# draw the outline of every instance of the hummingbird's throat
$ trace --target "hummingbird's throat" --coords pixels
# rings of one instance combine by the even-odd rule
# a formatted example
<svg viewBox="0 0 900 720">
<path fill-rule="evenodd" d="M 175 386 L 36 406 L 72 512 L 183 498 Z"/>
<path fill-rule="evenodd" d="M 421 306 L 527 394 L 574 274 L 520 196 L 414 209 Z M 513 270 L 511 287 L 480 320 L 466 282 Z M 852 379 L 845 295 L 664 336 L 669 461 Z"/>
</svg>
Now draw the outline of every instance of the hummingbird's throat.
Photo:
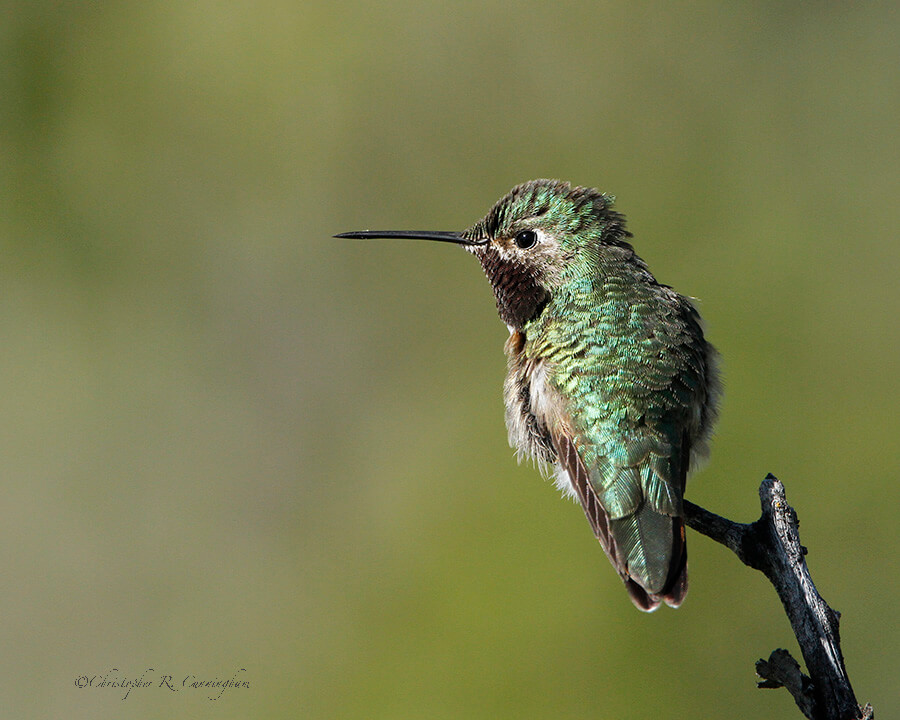
<svg viewBox="0 0 900 720">
<path fill-rule="evenodd" d="M 550 298 L 549 292 L 538 283 L 533 270 L 518 262 L 502 257 L 499 251 L 490 245 L 473 248 L 473 253 L 477 256 L 493 288 L 500 317 L 504 323 L 520 330 L 526 323 L 539 315 Z"/>
</svg>

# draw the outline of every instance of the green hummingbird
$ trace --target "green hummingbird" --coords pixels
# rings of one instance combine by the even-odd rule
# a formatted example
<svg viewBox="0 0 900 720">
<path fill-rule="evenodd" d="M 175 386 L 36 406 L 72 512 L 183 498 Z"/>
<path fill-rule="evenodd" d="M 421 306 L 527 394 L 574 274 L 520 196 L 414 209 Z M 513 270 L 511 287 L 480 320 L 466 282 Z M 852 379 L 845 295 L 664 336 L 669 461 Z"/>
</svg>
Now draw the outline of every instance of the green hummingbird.
<svg viewBox="0 0 900 720">
<path fill-rule="evenodd" d="M 595 534 L 638 609 L 652 612 L 663 602 L 678 608 L 688 589 L 683 497 L 688 472 L 706 455 L 719 392 L 716 351 L 705 339 L 699 315 L 689 299 L 657 281 L 632 248 L 623 215 L 613 210 L 613 198 L 598 191 L 555 180 L 534 180 L 517 186 L 497 202 L 483 219 L 462 232 L 368 231 L 341 233 L 338 238 L 410 238 L 456 243 L 477 256 L 492 286 L 499 314 L 511 333 L 505 345 L 508 364 L 504 393 L 509 440 L 520 459 L 527 456 L 555 472 L 557 486 L 580 503 Z"/>
</svg>

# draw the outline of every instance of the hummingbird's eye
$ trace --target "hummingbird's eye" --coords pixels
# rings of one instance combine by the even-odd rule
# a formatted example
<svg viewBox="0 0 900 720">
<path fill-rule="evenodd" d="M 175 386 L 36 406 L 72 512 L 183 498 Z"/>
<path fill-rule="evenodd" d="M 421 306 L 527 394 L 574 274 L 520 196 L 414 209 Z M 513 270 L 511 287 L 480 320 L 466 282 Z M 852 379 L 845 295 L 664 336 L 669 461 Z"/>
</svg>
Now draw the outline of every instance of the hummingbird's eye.
<svg viewBox="0 0 900 720">
<path fill-rule="evenodd" d="M 525 230 L 520 232 L 516 235 L 514 240 L 516 245 L 521 249 L 528 249 L 534 246 L 537 242 L 538 237 L 536 232 L 532 230 Z"/>
</svg>

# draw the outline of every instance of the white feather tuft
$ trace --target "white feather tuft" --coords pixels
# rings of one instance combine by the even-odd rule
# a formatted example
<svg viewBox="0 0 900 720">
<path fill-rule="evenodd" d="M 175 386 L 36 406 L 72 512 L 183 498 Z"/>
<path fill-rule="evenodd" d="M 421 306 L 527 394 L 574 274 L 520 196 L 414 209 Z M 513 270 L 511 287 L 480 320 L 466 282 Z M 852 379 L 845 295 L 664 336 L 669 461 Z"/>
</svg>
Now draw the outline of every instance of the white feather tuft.
<svg viewBox="0 0 900 720">
<path fill-rule="evenodd" d="M 555 468 L 554 485 L 562 492 L 564 496 L 577 501 L 577 495 L 568 472 L 560 464 L 556 464 Z"/>
</svg>

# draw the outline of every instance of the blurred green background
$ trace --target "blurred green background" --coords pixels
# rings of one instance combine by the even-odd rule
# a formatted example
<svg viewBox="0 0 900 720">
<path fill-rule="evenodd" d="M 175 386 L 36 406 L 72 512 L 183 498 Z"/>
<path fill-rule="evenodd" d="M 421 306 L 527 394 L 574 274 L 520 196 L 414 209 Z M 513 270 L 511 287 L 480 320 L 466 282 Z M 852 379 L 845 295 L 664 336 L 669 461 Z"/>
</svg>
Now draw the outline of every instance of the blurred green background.
<svg viewBox="0 0 900 720">
<path fill-rule="evenodd" d="M 692 590 L 682 610 L 636 613 L 578 509 L 511 454 L 502 420 L 503 328 L 477 262 L 456 248 L 422 243 L 336 241 L 334 232 L 367 228 L 453 229 L 468 226 L 515 183 L 536 177 L 558 177 L 616 193 L 641 253 L 660 280 L 700 299 L 710 338 L 723 353 L 726 395 L 710 464 L 688 486 L 690 499 L 737 520 L 758 517 L 757 486 L 767 471 L 781 476 L 800 515 L 812 573 L 825 598 L 843 613 L 843 648 L 857 695 L 886 718 L 900 713 L 898 417 L 900 158 L 897 3 L 815 3 L 298 3 L 4 2 L 0 32 L 0 322 L 2 326 L 2 695 L 7 717 L 425 718 L 800 717 L 787 692 L 755 690 L 753 660 L 795 642 L 771 587 L 722 548 L 690 532 Z M 113 676 L 229 678 L 241 667 L 252 686 L 210 702 L 202 692 L 136 691 L 75 687 L 75 678 L 113 669 Z"/>
</svg>

